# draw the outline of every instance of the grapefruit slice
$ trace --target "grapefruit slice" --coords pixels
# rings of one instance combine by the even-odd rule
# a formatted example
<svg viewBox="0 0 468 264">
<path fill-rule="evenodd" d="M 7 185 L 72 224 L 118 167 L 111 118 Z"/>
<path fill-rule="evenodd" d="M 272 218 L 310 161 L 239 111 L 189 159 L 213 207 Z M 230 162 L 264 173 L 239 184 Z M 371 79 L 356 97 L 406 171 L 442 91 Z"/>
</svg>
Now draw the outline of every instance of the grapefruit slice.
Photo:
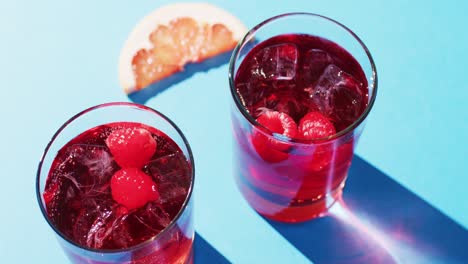
<svg viewBox="0 0 468 264">
<path fill-rule="evenodd" d="M 233 49 L 239 40 L 244 36 L 247 31 L 246 27 L 235 17 L 226 11 L 212 5 L 204 3 L 178 3 L 164 6 L 157 9 L 140 21 L 130 34 L 122 49 L 119 61 L 119 81 L 124 90 L 128 94 L 143 89 L 149 85 L 183 70 L 186 63 L 197 63 Z"/>
</svg>

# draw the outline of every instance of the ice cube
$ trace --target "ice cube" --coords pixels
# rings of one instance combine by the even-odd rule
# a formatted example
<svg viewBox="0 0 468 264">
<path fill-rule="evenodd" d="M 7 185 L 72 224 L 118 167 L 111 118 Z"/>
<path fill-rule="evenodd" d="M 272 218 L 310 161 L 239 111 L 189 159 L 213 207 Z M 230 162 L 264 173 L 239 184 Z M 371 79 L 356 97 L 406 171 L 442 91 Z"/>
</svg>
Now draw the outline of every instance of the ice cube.
<svg viewBox="0 0 468 264">
<path fill-rule="evenodd" d="M 321 74 L 327 66 L 333 63 L 332 57 L 326 52 L 320 49 L 311 49 L 305 54 L 304 59 L 303 65 L 301 70 L 302 72 L 302 76 L 305 88 L 310 86 L 317 81 Z"/>
<path fill-rule="evenodd" d="M 114 173 L 118 168 L 118 167 L 109 151 L 106 147 L 96 145 L 76 144 L 69 147 L 68 150 L 73 161 L 87 168 L 90 175 L 89 178 L 93 180 L 93 183 L 102 183 L 107 181 Z"/>
<path fill-rule="evenodd" d="M 145 172 L 152 176 L 156 184 L 159 194 L 161 206 L 170 216 L 174 217 L 178 212 L 182 203 L 184 202 L 186 196 L 191 182 L 190 173 L 190 168 L 187 164 L 185 157 L 182 152 L 173 152 L 153 160 L 144 168 Z"/>
<path fill-rule="evenodd" d="M 298 52 L 296 45 L 291 43 L 283 44 L 265 47 L 264 49 L 258 52 L 254 58 L 254 63 L 252 66 L 252 74 L 261 78 L 269 80 L 291 80 L 295 77 L 296 73 L 297 64 Z"/>
<path fill-rule="evenodd" d="M 324 51 L 320 49 L 311 49 L 306 53 L 305 58 L 305 63 L 303 64 L 308 64 L 305 66 L 311 67 L 320 66 L 324 68 L 325 67 L 329 64 L 332 63 L 332 59 L 328 52 Z"/>
<path fill-rule="evenodd" d="M 277 87 L 274 86 L 274 82 L 272 83 L 268 83 L 258 80 L 254 78 L 250 78 L 248 82 L 244 83 L 240 83 L 236 84 L 237 93 L 239 96 L 241 103 L 248 108 L 249 108 L 255 105 L 262 104 L 265 100 L 265 99 L 272 95 Z M 248 109 L 249 111 L 252 109 Z M 275 81 L 278 82 L 280 81 Z"/>
<path fill-rule="evenodd" d="M 188 185 L 190 182 L 190 174 L 185 157 L 181 152 L 175 152 L 162 156 L 150 161 L 144 168 L 152 176 L 156 183 L 158 185 L 169 182 L 175 182 L 179 183 L 183 185 Z"/>
<path fill-rule="evenodd" d="M 126 220 L 128 219 L 128 215 L 124 215 L 118 216 L 114 210 L 103 213 L 96 219 L 91 228 L 88 234 L 88 246 L 93 245 L 94 248 L 114 248 L 114 244 L 118 247 L 126 247 L 132 244 L 133 239 L 130 234 Z"/>
<path fill-rule="evenodd" d="M 132 241 L 128 228 L 127 223 L 128 214 L 119 209 L 120 205 L 106 203 L 101 201 L 89 200 L 88 203 L 94 203 L 94 205 L 82 210 L 82 211 L 77 217 L 73 229 L 73 234 L 78 243 L 94 248 L 106 248 L 125 247 L 131 245 Z"/>
<path fill-rule="evenodd" d="M 111 219 L 112 214 L 112 210 L 106 210 L 102 212 L 99 212 L 96 218 L 90 227 L 87 235 L 86 242 L 86 246 L 94 248 L 102 248 L 105 239 L 111 234 L 113 225 L 109 223 Z"/>
<path fill-rule="evenodd" d="M 163 182 L 165 183 L 161 183 L 158 187 L 158 189 L 160 196 L 161 201 L 164 205 L 164 203 L 179 201 L 177 202 L 183 202 L 185 199 L 187 193 L 187 189 L 177 183 L 173 182 Z"/>
<path fill-rule="evenodd" d="M 134 245 L 134 240 L 130 234 L 129 226 L 127 221 L 128 215 L 124 215 L 118 218 L 117 218 L 115 222 L 114 221 L 112 236 L 112 241 L 116 246 L 116 248 L 126 248 L 130 246 Z"/>
<path fill-rule="evenodd" d="M 133 223 L 142 227 L 144 227 L 140 229 L 152 236 L 158 233 L 169 225 L 172 219 L 170 215 L 156 202 L 146 204 L 143 208 L 141 208 L 129 216 L 132 218 Z"/>
<path fill-rule="evenodd" d="M 259 116 L 265 112 L 265 110 L 271 110 L 280 112 L 285 113 L 291 117 L 298 123 L 299 119 L 307 113 L 309 103 L 307 97 L 302 94 L 296 92 L 292 90 L 282 90 L 274 93 L 264 100 L 262 100 L 259 104 L 255 106 L 255 117 Z"/>
<path fill-rule="evenodd" d="M 339 119 L 346 120 L 351 119 L 355 119 L 360 112 L 363 96 L 360 87 L 363 85 L 357 81 L 353 76 L 343 71 L 338 66 L 331 64 L 326 67 L 324 71 L 313 88 L 307 89 L 312 100 L 322 113 L 329 116 L 333 114 L 337 115 Z"/>
</svg>

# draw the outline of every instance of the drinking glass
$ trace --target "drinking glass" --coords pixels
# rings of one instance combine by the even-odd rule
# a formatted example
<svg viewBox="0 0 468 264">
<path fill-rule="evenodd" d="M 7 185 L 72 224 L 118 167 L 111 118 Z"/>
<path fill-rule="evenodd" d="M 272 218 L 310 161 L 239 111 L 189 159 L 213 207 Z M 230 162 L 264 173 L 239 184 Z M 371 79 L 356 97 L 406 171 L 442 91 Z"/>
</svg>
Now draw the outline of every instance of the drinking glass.
<svg viewBox="0 0 468 264">
<path fill-rule="evenodd" d="M 190 147 L 185 137 L 178 127 L 168 118 L 154 109 L 138 104 L 122 102 L 115 102 L 98 105 L 85 110 L 77 114 L 67 121 L 53 136 L 46 148 L 38 167 L 36 187 L 37 197 L 41 211 L 47 222 L 56 235 L 66 254 L 73 263 L 109 264 L 114 263 L 138 264 L 155 263 L 177 263 L 184 264 L 193 262 L 192 246 L 194 237 L 194 226 L 192 216 L 193 204 L 192 193 L 194 181 L 194 161 Z M 190 164 L 190 173 L 191 183 L 181 209 L 168 226 L 158 234 L 139 244 L 128 248 L 108 250 L 88 248 L 80 245 L 63 234 L 49 219 L 43 195 L 45 189 L 47 177 L 58 151 L 71 140 L 80 134 L 92 128 L 114 122 L 137 122 L 157 129 L 163 132 L 177 144 Z"/>
<path fill-rule="evenodd" d="M 374 104 L 377 90 L 377 73 L 371 54 L 359 37 L 344 25 L 332 19 L 320 15 L 308 13 L 289 13 L 272 17 L 252 28 L 236 47 L 231 58 L 229 68 L 229 80 L 232 97 L 231 115 L 234 139 L 234 175 L 240 191 L 252 208 L 262 215 L 270 219 L 286 222 L 300 222 L 324 215 L 342 193 L 356 144 L 362 132 L 366 119 Z M 236 87 L 236 78 L 240 66 L 248 54 L 257 44 L 276 36 L 286 34 L 303 34 L 317 36 L 334 42 L 350 53 L 361 66 L 368 84 L 367 107 L 352 124 L 329 138 L 317 140 L 301 140 L 274 133 L 258 122 L 246 109 Z M 258 146 L 255 146 L 255 137 L 264 137 L 263 142 L 275 142 L 266 146 L 263 152 L 285 158 L 268 160 L 258 154 Z M 278 72 L 287 70 L 278 68 Z"/>
</svg>

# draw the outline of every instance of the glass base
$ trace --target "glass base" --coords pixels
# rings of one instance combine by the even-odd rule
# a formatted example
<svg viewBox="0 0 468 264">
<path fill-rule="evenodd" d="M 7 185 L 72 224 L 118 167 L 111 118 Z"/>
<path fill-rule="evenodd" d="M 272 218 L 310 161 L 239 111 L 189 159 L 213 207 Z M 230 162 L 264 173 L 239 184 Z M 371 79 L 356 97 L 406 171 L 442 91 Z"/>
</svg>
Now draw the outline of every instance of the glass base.
<svg viewBox="0 0 468 264">
<path fill-rule="evenodd" d="M 66 248 L 65 247 L 65 251 L 71 263 L 76 264 L 85 264 L 83 263 L 92 264 L 169 264 L 167 263 L 176 264 L 194 264 L 194 254 L 193 239 L 188 239 L 183 243 L 178 245 L 178 246 L 170 248 L 166 248 L 165 251 L 161 252 L 156 251 L 142 258 L 127 260 L 132 258 L 130 251 L 128 256 L 124 254 L 122 260 L 115 256 L 111 257 L 112 254 L 106 255 L 101 255 L 101 259 L 91 258 L 85 254 L 82 255 L 76 254 Z"/>
<path fill-rule="evenodd" d="M 241 191 L 244 197 L 252 208 L 265 218 L 280 222 L 291 223 L 296 223 L 303 222 L 328 215 L 329 210 L 341 196 L 345 184 L 344 180 L 339 186 L 321 198 L 307 203 L 301 204 L 296 202 L 295 204 L 286 206 L 283 204 L 278 204 L 266 199 L 258 194 L 246 184 L 238 184 Z"/>
</svg>

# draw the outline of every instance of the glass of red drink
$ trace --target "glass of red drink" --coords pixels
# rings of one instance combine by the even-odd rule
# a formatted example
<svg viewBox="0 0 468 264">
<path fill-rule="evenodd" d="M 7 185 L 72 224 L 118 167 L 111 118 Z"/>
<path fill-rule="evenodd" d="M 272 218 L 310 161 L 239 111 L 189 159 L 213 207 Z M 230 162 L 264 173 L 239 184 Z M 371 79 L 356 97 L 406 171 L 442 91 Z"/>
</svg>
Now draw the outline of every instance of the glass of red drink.
<svg viewBox="0 0 468 264">
<path fill-rule="evenodd" d="M 157 263 L 193 263 L 192 247 L 194 236 L 192 213 L 193 202 L 191 197 L 194 181 L 194 163 L 190 146 L 179 128 L 169 119 L 157 111 L 143 105 L 117 102 L 94 106 L 79 113 L 66 122 L 55 134 L 46 148 L 38 168 L 36 187 L 38 202 L 45 219 L 55 232 L 62 247 L 72 263 L 93 263 L 97 264 L 118 263 L 136 264 Z"/>
<path fill-rule="evenodd" d="M 340 23 L 324 16 L 307 13 L 289 13 L 270 18 L 251 29 L 235 49 L 230 62 L 229 77 L 233 102 L 231 110 L 234 139 L 234 173 L 239 189 L 249 204 L 261 215 L 274 220 L 286 222 L 300 222 L 324 215 L 342 193 L 357 141 L 361 134 L 366 118 L 371 110 L 376 96 L 377 86 L 377 73 L 372 57 L 365 45 L 352 31 Z"/>
</svg>

